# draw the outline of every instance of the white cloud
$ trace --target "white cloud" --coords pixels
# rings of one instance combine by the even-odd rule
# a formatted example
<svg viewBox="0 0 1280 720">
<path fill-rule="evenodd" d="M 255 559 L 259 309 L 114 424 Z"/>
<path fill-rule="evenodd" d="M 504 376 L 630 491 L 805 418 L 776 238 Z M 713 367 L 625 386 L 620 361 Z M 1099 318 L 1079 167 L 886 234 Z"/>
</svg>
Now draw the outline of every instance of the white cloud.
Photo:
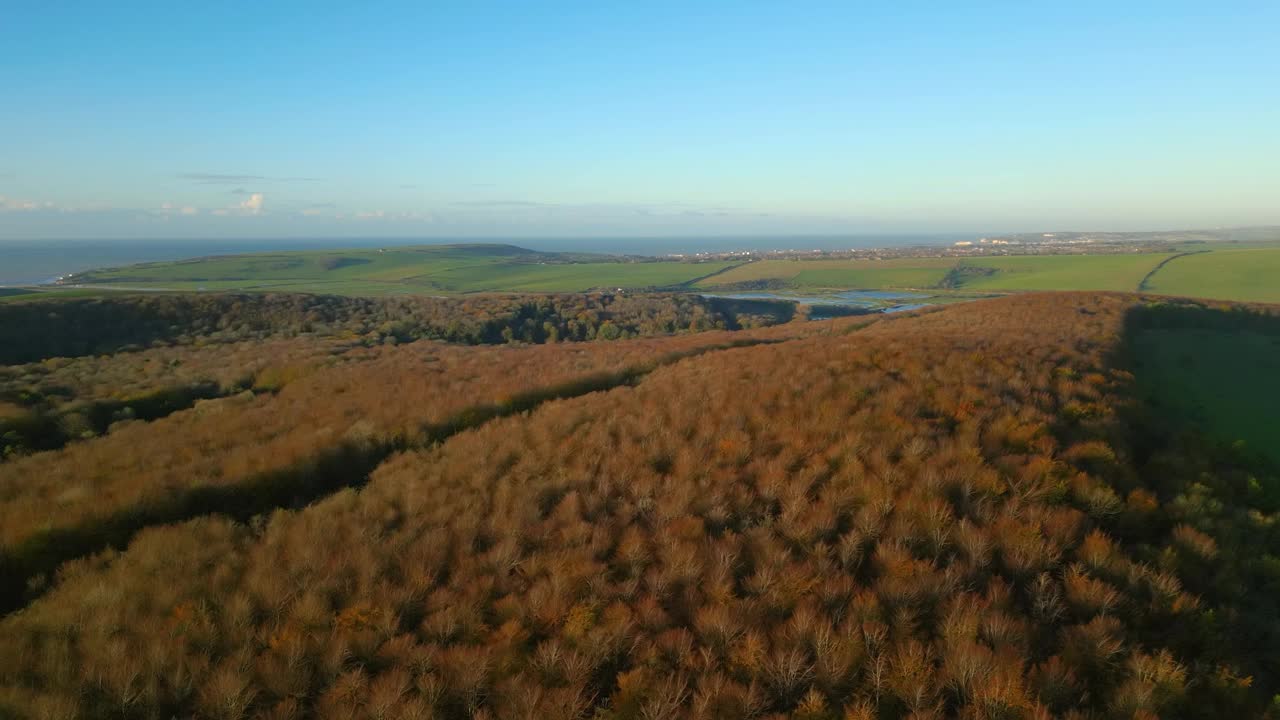
<svg viewBox="0 0 1280 720">
<path fill-rule="evenodd" d="M 180 206 L 170 202 L 165 202 L 160 205 L 159 209 L 151 213 L 158 217 L 168 217 L 177 215 L 188 216 L 195 216 L 201 214 L 201 209 L 194 206 Z"/>
<path fill-rule="evenodd" d="M 434 214 L 415 211 L 390 211 L 380 209 L 376 210 L 359 211 L 350 216 L 354 220 L 421 221 L 433 222 L 435 218 Z"/>
<path fill-rule="evenodd" d="M 53 203 L 47 201 L 42 203 L 34 201 L 7 197 L 0 195 L 0 211 L 32 211 L 44 209 L 49 210 L 55 207 Z"/>
<path fill-rule="evenodd" d="M 239 204 L 239 209 L 247 214 L 256 215 L 261 214 L 264 209 L 264 203 L 265 199 L 263 193 L 252 193 L 250 196 Z"/>
</svg>

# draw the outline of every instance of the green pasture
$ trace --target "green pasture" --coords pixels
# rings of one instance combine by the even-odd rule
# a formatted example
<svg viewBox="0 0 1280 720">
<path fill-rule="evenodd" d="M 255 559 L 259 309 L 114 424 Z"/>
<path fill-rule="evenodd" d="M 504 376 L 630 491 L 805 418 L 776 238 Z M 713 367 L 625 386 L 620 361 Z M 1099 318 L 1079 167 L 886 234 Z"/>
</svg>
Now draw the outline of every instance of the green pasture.
<svg viewBox="0 0 1280 720">
<path fill-rule="evenodd" d="M 1254 249 L 1227 249 L 1182 256 L 1171 261 L 1153 276 L 1147 287 L 1148 291 L 1161 294 L 1268 303 L 1280 303 L 1280 247 L 1264 247 Z"/>
<path fill-rule="evenodd" d="M 1145 276 L 1163 260 L 1170 257 L 1171 253 L 1142 253 L 1136 254 L 1061 255 L 1010 256 L 968 259 L 962 261 L 967 265 L 994 269 L 995 273 L 985 276 L 972 276 L 959 287 L 974 290 L 1043 291 L 1058 290 L 1135 291 Z"/>
<path fill-rule="evenodd" d="M 1132 339 L 1131 348 L 1136 362 L 1135 375 L 1144 395 L 1157 404 L 1159 410 L 1193 423 L 1205 432 L 1227 442 L 1239 442 L 1280 462 L 1280 413 L 1275 405 L 1280 395 L 1280 333 L 1203 329 L 1173 329 L 1169 330 L 1143 330 Z"/>
<path fill-rule="evenodd" d="M 700 282 L 699 287 L 714 287 L 761 280 L 780 280 L 796 288 L 861 289 L 926 288 L 936 286 L 956 262 L 953 258 L 909 258 L 884 260 L 763 260 L 743 265 Z"/>
<path fill-rule="evenodd" d="M 53 298 L 66 298 L 100 296 L 120 293 L 106 288 L 58 288 L 32 287 L 30 288 L 5 288 L 4 292 L 0 292 L 0 303 L 13 302 L 20 302 Z"/>
<path fill-rule="evenodd" d="M 505 245 L 462 245 L 372 249 L 266 253 L 153 263 L 93 271 L 76 276 L 75 282 L 127 288 L 196 291 L 242 290 L 314 292 L 355 295 L 442 294 L 494 291 L 540 292 L 570 292 L 601 288 L 640 288 L 678 286 L 733 265 L 728 262 L 647 262 L 592 256 L 539 253 Z"/>
<path fill-rule="evenodd" d="M 1147 253 L 869 259 L 841 259 L 680 262 L 535 252 L 508 245 L 479 244 L 264 253 L 145 264 L 80 273 L 73 281 L 90 289 L 96 285 L 139 290 L 210 291 L 234 290 L 312 292 L 353 295 L 452 294 L 479 292 L 569 292 L 610 288 L 638 289 L 684 287 L 711 290 L 756 283 L 803 291 L 901 289 L 970 293 L 1066 290 L 1149 292 L 1193 297 L 1280 303 L 1280 247 L 1273 243 L 1204 243 L 1196 246 L 1197 254 Z"/>
<path fill-rule="evenodd" d="M 941 287 L 950 270 L 960 265 L 992 269 L 991 275 L 967 274 L 954 289 L 1011 291 L 1026 290 L 1135 290 L 1144 277 L 1169 254 L 1134 254 L 1130 255 L 1051 255 L 968 258 L 909 258 L 885 260 L 765 260 L 747 264 L 703 281 L 700 286 L 719 286 L 748 281 L 777 280 L 796 288 L 884 289 L 901 288 L 924 289 Z"/>
</svg>

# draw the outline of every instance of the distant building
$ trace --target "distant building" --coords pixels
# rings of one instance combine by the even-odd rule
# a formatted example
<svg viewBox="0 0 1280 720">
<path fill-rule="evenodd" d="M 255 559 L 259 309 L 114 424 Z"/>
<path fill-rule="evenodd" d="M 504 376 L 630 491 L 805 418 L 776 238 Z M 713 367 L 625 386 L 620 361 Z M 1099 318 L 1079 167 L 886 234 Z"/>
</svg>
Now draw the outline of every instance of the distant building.
<svg viewBox="0 0 1280 720">
<path fill-rule="evenodd" d="M 971 241 L 958 241 L 954 243 L 954 246 L 959 247 L 965 247 L 972 246 L 974 243 Z"/>
</svg>

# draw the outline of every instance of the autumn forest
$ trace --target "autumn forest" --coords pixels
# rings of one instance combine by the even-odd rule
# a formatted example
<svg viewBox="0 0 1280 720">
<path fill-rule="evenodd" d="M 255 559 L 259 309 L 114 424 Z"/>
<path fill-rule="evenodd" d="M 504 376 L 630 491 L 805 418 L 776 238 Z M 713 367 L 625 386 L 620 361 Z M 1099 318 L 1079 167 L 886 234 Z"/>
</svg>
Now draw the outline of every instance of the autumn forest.
<svg viewBox="0 0 1280 720">
<path fill-rule="evenodd" d="M 380 298 L 162 294 L 0 303 L 0 718 L 275 718 L 656 720 L 660 718 L 797 718 L 805 720 L 1280 718 L 1280 462 L 1268 447 L 1217 432 L 1213 404 L 1194 400 L 1198 340 L 1208 333 L 1266 354 L 1280 348 L 1280 317 L 1275 308 L 1109 293 L 1026 294 L 896 313 L 812 320 L 789 304 L 656 294 Z"/>
</svg>

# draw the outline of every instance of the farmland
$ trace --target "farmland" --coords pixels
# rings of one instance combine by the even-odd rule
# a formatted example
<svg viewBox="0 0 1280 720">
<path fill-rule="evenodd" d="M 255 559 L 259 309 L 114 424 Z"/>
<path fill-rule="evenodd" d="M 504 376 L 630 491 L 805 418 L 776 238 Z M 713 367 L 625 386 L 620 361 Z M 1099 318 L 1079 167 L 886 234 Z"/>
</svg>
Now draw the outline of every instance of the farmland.
<svg viewBox="0 0 1280 720">
<path fill-rule="evenodd" d="M 958 259 L 953 257 L 870 260 L 766 260 L 737 267 L 697 283 L 703 287 L 774 281 L 801 289 L 935 289 L 946 287 L 956 289 L 992 291 L 1063 290 L 1134 290 L 1146 275 L 1170 254 L 1163 253 L 1001 256 Z M 955 283 L 947 283 L 948 275 L 958 268 L 975 270 L 964 274 Z"/>
<path fill-rule="evenodd" d="M 777 280 L 795 288 L 888 289 L 915 289 L 936 287 L 957 262 L 950 258 L 915 258 L 911 259 L 867 260 L 765 260 L 744 265 L 699 282 L 700 287 L 731 286 L 735 284 L 762 281 Z"/>
<path fill-rule="evenodd" d="M 977 276 L 961 284 L 964 289 L 981 290 L 1038 291 L 1051 290 L 1134 291 L 1147 274 L 1169 254 L 1144 253 L 1138 254 L 1074 255 L 1056 256 L 1019 256 L 965 260 L 964 264 L 994 270 L 991 275 Z"/>
<path fill-rule="evenodd" d="M 373 297 L 399 295 L 456 295 L 476 293 L 541 293 L 657 289 L 716 292 L 754 290 L 807 293 L 849 290 L 916 290 L 931 294 L 936 302 L 1015 292 L 1068 290 L 1140 292 L 1252 302 L 1280 302 L 1280 245 L 1261 243 L 1201 243 L 1159 252 L 1100 252 L 1092 254 L 950 254 L 940 247 L 933 256 L 868 258 L 805 257 L 754 259 L 727 256 L 688 260 L 538 252 L 509 245 L 448 245 L 268 253 L 204 258 L 95 270 L 76 275 L 56 290 L 60 293 L 85 294 L 125 290 L 299 292 Z M 0 302 L 29 299 L 29 293 L 0 295 Z"/>
<path fill-rule="evenodd" d="M 1147 288 L 1151 292 L 1172 295 L 1219 298 L 1256 302 L 1280 302 L 1280 247 L 1262 247 L 1257 249 L 1237 250 L 1217 250 L 1207 253 L 1190 254 L 1172 260 L 1153 277 Z"/>
</svg>

